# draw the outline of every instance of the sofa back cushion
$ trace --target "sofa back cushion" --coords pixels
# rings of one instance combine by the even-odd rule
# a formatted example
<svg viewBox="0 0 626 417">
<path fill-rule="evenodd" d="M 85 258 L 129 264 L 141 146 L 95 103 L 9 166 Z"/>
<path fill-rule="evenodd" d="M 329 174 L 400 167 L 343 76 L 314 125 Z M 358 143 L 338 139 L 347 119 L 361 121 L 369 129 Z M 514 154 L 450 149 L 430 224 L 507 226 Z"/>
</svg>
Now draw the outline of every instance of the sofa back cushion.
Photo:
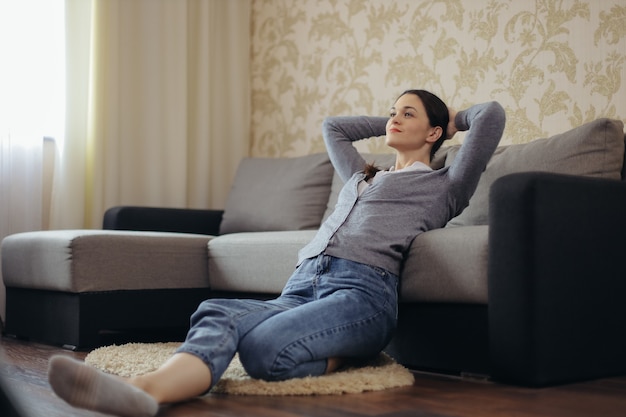
<svg viewBox="0 0 626 417">
<path fill-rule="evenodd" d="M 623 121 L 608 119 L 598 119 L 568 131 L 548 138 L 538 139 L 528 143 L 498 147 L 481 178 L 467 208 L 458 216 L 452 219 L 447 225 L 451 226 L 484 225 L 488 223 L 488 198 L 491 185 L 498 178 L 511 173 L 530 171 L 541 171 L 621 180 L 624 158 L 624 142 Z M 458 152 L 460 145 L 450 146 L 447 154 L 446 165 L 451 164 Z"/>
<path fill-rule="evenodd" d="M 299 230 L 318 228 L 325 210 L 331 186 L 333 170 L 327 153 L 318 153 L 300 157 L 286 158 L 244 158 L 239 165 L 226 204 L 222 221 L 220 225 L 220 234 L 240 232 Z"/>
</svg>

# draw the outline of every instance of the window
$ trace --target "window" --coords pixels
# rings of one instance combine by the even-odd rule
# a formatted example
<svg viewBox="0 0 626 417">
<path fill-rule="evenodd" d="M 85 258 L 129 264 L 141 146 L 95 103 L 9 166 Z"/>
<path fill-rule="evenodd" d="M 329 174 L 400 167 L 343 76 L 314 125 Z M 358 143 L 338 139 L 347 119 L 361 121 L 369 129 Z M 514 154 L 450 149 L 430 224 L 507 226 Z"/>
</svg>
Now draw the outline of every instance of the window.
<svg viewBox="0 0 626 417">
<path fill-rule="evenodd" d="M 65 86 L 64 63 L 64 0 L 10 0 L 0 2 L 0 88 L 0 140 L 10 139 L 13 144 L 18 143 L 25 145 L 36 142 L 41 143 L 44 136 L 52 136 L 58 140 L 62 139 L 64 122 L 64 94 Z"/>
</svg>

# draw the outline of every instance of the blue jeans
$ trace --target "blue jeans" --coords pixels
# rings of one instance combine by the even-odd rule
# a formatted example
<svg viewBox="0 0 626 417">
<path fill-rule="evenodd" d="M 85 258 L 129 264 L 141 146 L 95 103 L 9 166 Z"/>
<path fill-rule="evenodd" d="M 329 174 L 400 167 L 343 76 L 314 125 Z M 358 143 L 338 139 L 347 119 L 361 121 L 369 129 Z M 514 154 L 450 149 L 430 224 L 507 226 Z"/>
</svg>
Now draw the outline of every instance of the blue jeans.
<svg viewBox="0 0 626 417">
<path fill-rule="evenodd" d="M 328 357 L 366 358 L 376 355 L 388 344 L 396 327 L 398 277 L 382 269 L 326 255 L 321 255 L 305 261 L 295 270 L 278 298 L 269 301 L 228 299 L 212 299 L 202 302 L 191 318 L 191 326 L 185 342 L 177 351 L 193 354 L 205 362 L 211 371 L 213 384 L 219 380 L 237 351 L 243 366 L 251 377 L 272 381 L 325 374 Z"/>
</svg>

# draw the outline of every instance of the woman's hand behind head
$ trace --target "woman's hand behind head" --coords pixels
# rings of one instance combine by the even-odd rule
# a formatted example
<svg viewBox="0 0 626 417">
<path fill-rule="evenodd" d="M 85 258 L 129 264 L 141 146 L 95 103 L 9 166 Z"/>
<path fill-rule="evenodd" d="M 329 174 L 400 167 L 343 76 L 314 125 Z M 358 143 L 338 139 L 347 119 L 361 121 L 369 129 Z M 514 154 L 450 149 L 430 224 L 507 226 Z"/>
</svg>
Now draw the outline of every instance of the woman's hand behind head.
<svg viewBox="0 0 626 417">
<path fill-rule="evenodd" d="M 457 112 L 456 110 L 449 108 L 449 120 L 447 128 L 446 140 L 450 139 L 458 132 L 458 128 L 456 127 L 455 120 Z"/>
</svg>

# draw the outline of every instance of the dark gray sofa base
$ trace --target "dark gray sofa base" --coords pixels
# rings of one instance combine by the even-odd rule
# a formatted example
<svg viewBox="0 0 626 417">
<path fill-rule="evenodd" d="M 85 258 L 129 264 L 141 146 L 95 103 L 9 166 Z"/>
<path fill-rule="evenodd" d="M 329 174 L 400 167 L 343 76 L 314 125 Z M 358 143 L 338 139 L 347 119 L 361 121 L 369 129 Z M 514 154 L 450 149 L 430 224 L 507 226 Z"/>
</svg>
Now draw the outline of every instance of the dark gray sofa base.
<svg viewBox="0 0 626 417">
<path fill-rule="evenodd" d="M 276 295 L 249 293 L 216 292 L 205 289 L 171 289 L 74 293 L 16 288 L 7 288 L 7 324 L 5 334 L 14 337 L 61 346 L 74 350 L 86 350 L 115 343 L 150 341 L 183 341 L 189 326 L 189 320 L 199 303 L 210 298 L 240 298 L 271 299 Z M 398 332 L 385 351 L 402 363 L 413 369 L 453 374 L 471 373 L 489 375 L 487 327 L 487 307 L 482 305 L 438 304 L 403 304 L 399 306 Z"/>
<path fill-rule="evenodd" d="M 6 335 L 54 345 L 64 346 L 69 349 L 86 349 L 109 344 L 130 341 L 161 341 L 182 340 L 188 329 L 190 316 L 195 310 L 200 302 L 210 297 L 210 290 L 206 288 L 93 292 L 75 293 L 7 287 L 6 324 L 5 331 Z"/>
<path fill-rule="evenodd" d="M 398 326 L 395 336 L 385 350 L 389 354 L 399 362 L 412 369 L 459 375 L 471 375 L 485 377 L 491 375 L 489 356 L 488 323 L 487 306 L 474 304 L 426 303 L 401 303 L 399 307 Z"/>
</svg>

